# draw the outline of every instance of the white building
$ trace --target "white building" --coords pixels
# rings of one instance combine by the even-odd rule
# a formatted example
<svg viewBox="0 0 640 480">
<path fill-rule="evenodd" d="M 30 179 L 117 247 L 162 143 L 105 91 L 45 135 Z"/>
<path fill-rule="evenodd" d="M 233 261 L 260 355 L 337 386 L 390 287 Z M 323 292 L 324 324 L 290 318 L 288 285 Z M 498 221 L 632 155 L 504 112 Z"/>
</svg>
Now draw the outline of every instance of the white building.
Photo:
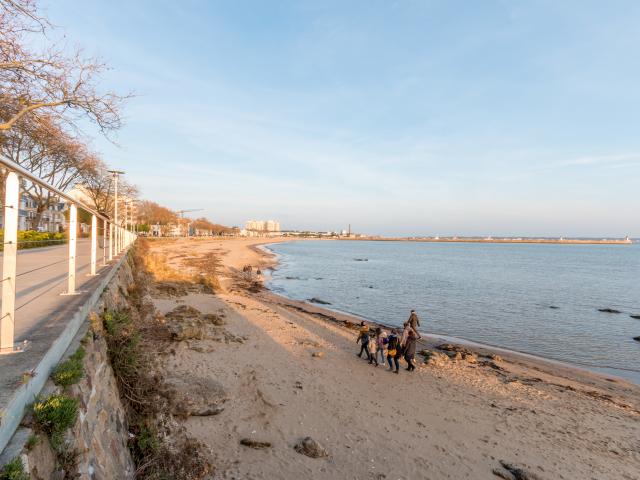
<svg viewBox="0 0 640 480">
<path fill-rule="evenodd" d="M 248 236 L 272 236 L 280 234 L 280 223 L 276 221 L 272 220 L 249 220 L 245 222 L 245 229 L 241 231 L 241 235 Z"/>
<path fill-rule="evenodd" d="M 66 227 L 66 221 L 64 213 L 67 207 L 64 202 L 55 202 L 51 205 L 42 213 L 39 226 L 35 226 L 35 220 L 37 216 L 37 204 L 31 197 L 26 194 L 22 193 L 20 197 L 20 205 L 18 215 L 18 230 L 29 230 L 36 229 L 40 231 L 56 233 L 64 231 Z M 0 209 L 0 227 L 4 228 L 3 209 Z"/>
</svg>

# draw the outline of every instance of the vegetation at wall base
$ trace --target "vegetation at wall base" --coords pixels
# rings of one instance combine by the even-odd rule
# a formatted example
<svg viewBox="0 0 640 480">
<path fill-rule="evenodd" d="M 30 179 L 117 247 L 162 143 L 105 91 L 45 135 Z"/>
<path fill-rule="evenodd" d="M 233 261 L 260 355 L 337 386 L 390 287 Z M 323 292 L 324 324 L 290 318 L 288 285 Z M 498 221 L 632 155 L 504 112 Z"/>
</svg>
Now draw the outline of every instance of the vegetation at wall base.
<svg viewBox="0 0 640 480">
<path fill-rule="evenodd" d="M 3 466 L 0 472 L 0 480 L 29 480 L 30 476 L 25 472 L 24 466 L 20 457 L 16 457 L 11 461 Z"/>
<path fill-rule="evenodd" d="M 138 242 L 135 248 L 130 250 L 128 261 L 133 270 L 134 283 L 127 289 L 129 308 L 123 311 L 108 311 L 103 314 L 101 323 L 92 324 L 93 332 L 103 335 L 107 343 L 109 357 L 118 385 L 118 389 L 127 413 L 130 437 L 128 447 L 137 468 L 136 478 L 149 480 L 176 478 L 187 480 L 202 480 L 212 472 L 203 444 L 187 436 L 183 431 L 173 431 L 167 419 L 171 417 L 171 409 L 167 398 L 157 394 L 163 390 L 162 380 L 155 368 L 158 352 L 168 349 L 171 337 L 165 324 L 152 315 L 144 301 L 146 291 L 153 276 L 146 267 L 146 258 L 149 252 L 146 242 Z"/>
<path fill-rule="evenodd" d="M 83 360 L 85 356 L 85 350 L 81 345 L 76 352 L 68 359 L 66 361 L 59 364 L 52 375 L 52 379 L 56 385 L 65 388 L 77 383 L 84 377 L 84 371 Z"/>
</svg>

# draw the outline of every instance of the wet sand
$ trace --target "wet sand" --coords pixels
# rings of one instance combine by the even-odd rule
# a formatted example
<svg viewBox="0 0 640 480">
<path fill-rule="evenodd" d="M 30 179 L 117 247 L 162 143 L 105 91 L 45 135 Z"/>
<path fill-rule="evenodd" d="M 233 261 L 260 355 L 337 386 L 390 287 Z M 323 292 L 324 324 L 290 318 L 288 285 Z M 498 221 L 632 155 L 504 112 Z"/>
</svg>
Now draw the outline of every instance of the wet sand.
<svg viewBox="0 0 640 480">
<path fill-rule="evenodd" d="M 181 304 L 223 316 L 230 341 L 200 340 L 179 342 L 164 367 L 171 376 L 194 375 L 218 381 L 224 388 L 226 401 L 218 415 L 191 417 L 183 421 L 188 433 L 207 444 L 216 470 L 213 479 L 370 479 L 515 478 L 502 463 L 522 469 L 532 479 L 640 479 L 640 388 L 622 380 L 511 353 L 500 352 L 501 359 L 490 358 L 492 350 L 472 348 L 476 354 L 456 361 L 437 353 L 428 365 L 418 354 L 418 368 L 413 374 L 401 369 L 399 376 L 389 372 L 385 366 L 374 367 L 357 357 L 356 331 L 348 326 L 358 319 L 301 302 L 291 301 L 260 288 L 260 279 L 241 273 L 244 264 L 266 269 L 274 265 L 274 258 L 256 247 L 266 239 L 186 239 L 175 242 L 150 241 L 152 251 L 165 253 L 172 268 L 201 274 L 191 260 L 210 254 L 219 259 L 218 273 L 223 291 L 216 294 L 192 293 L 180 297 L 152 299 L 157 309 L 165 314 Z M 294 445 L 309 435 L 326 449 L 328 457 L 310 458 L 295 451 Z M 259 450 L 240 444 L 243 438 L 271 444 Z M 430 349 L 441 342 L 430 338 L 422 347 Z"/>
</svg>

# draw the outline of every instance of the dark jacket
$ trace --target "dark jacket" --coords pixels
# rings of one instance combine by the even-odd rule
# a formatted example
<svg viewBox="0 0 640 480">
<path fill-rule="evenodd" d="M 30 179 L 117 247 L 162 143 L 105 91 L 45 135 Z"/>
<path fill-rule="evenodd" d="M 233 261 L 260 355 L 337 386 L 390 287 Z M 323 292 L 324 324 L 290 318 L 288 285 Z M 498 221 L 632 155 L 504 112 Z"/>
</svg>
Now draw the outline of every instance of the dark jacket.
<svg viewBox="0 0 640 480">
<path fill-rule="evenodd" d="M 396 353 L 395 358 L 400 358 L 401 356 L 401 349 L 400 340 L 397 335 L 393 334 L 391 334 L 388 338 L 387 351 L 396 349 Z"/>
<path fill-rule="evenodd" d="M 406 343 L 404 353 L 406 357 L 411 357 L 411 358 L 415 356 L 416 348 L 416 337 L 410 336 L 409 337 Z"/>
</svg>

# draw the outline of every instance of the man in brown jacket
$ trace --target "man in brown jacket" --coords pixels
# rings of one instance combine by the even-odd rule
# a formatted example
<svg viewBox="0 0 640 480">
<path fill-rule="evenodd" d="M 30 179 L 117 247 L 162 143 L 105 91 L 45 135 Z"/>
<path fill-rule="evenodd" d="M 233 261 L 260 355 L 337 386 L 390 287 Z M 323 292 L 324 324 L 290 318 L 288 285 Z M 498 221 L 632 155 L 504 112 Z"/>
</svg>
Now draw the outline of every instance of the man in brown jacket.
<svg viewBox="0 0 640 480">
<path fill-rule="evenodd" d="M 411 310 L 410 316 L 408 320 L 409 323 L 413 329 L 413 330 L 417 332 L 417 327 L 421 326 L 420 325 L 420 322 L 415 310 Z"/>
</svg>

